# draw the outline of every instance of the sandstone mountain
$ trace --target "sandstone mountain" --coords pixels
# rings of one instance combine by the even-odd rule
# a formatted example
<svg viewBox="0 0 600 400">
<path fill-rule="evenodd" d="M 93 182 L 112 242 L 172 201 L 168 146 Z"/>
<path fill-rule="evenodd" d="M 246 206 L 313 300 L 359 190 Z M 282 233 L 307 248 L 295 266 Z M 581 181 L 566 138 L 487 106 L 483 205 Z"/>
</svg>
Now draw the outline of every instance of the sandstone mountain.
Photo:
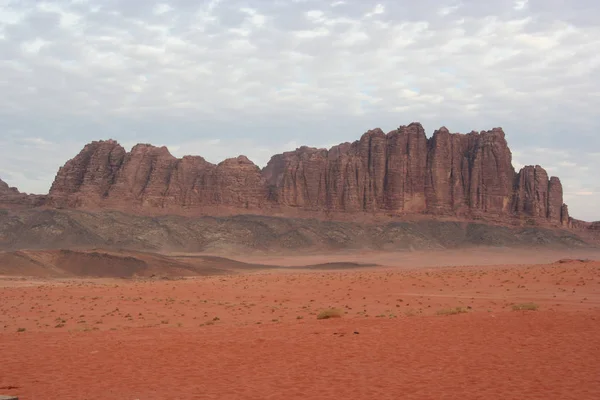
<svg viewBox="0 0 600 400">
<path fill-rule="evenodd" d="M 511 162 L 512 157 L 502 128 L 465 134 L 451 133 L 443 126 L 428 139 L 420 123 L 411 123 L 386 134 L 379 129 L 369 130 L 356 142 L 337 145 L 328 150 L 305 147 L 274 156 L 262 170 L 244 156 L 228 159 L 216 165 L 198 156 L 173 157 L 165 147 L 137 144 L 129 153 L 114 140 L 92 142 L 58 171 L 45 205 L 59 208 L 112 209 L 149 214 L 178 214 L 209 215 L 228 210 L 232 213 L 291 215 L 314 213 L 349 215 L 412 215 L 427 214 L 517 223 L 535 223 L 569 226 L 568 208 L 563 202 L 562 184 L 557 177 L 550 177 L 541 166 L 527 166 L 516 173 Z"/>
</svg>

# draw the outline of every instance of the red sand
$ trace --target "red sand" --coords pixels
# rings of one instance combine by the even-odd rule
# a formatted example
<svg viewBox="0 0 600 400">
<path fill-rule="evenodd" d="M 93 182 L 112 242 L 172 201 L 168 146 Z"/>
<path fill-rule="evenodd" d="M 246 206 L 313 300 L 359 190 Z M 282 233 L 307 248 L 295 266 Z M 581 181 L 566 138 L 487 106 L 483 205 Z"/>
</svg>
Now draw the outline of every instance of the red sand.
<svg viewBox="0 0 600 400">
<path fill-rule="evenodd" d="M 600 262 L 539 265 L 403 269 L 370 269 L 329 272 L 276 272 L 155 282 L 92 280 L 32 282 L 8 279 L 0 281 L 0 394 L 15 394 L 21 399 L 345 399 L 600 399 Z M 316 320 L 317 312 L 332 305 L 345 311 L 341 319 Z M 536 302 L 539 311 L 511 311 L 513 303 Z M 440 310 L 461 306 L 470 312 L 457 315 L 437 315 Z"/>
</svg>

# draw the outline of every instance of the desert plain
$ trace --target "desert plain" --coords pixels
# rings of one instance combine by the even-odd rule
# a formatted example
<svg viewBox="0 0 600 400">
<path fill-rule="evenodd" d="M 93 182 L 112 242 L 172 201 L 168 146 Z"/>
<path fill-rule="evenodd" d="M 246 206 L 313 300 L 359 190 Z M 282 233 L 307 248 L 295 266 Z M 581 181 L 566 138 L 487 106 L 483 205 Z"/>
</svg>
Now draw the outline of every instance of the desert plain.
<svg viewBox="0 0 600 400">
<path fill-rule="evenodd" d="M 0 281 L 0 395 L 18 395 L 20 399 L 514 399 L 600 399 L 600 267 L 599 256 L 591 250 L 554 251 L 547 249 L 494 249 L 391 253 L 362 252 L 297 256 L 251 255 L 233 260 L 217 257 L 196 259 L 190 254 L 165 255 L 175 263 L 194 263 L 195 273 L 164 274 L 157 268 L 125 277 L 111 276 L 92 277 L 92 271 L 50 274 L 42 262 L 57 256 L 52 252 L 27 255 L 41 269 L 27 269 L 29 277 L 5 272 Z M 153 254 L 127 256 L 148 259 Z M 325 313 L 335 318 L 317 318 Z"/>
</svg>

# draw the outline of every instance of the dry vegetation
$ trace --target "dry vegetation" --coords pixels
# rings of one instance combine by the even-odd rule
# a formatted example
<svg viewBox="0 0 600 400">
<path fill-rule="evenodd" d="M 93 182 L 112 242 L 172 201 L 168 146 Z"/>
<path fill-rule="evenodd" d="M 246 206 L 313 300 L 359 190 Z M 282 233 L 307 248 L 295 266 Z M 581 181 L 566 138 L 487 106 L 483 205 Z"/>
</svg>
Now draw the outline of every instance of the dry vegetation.
<svg viewBox="0 0 600 400">
<path fill-rule="evenodd" d="M 515 311 L 519 311 L 523 310 L 528 311 L 534 311 L 538 310 L 539 306 L 537 304 L 530 302 L 526 303 L 522 303 L 513 305 L 512 308 Z"/>
<path fill-rule="evenodd" d="M 344 312 L 340 310 L 335 308 L 330 308 L 320 312 L 317 316 L 317 319 L 341 318 Z"/>
<path fill-rule="evenodd" d="M 437 315 L 454 315 L 459 314 L 466 313 L 470 310 L 464 307 L 454 307 L 452 308 L 442 309 L 437 311 Z"/>
</svg>

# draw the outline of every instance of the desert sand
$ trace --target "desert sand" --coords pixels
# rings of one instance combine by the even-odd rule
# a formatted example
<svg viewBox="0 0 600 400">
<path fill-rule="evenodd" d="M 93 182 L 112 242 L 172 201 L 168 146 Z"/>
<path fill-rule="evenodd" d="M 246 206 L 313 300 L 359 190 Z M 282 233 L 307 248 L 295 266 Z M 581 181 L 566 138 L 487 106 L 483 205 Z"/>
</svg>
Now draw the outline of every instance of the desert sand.
<svg viewBox="0 0 600 400">
<path fill-rule="evenodd" d="M 6 276 L 0 278 L 0 394 L 18 395 L 20 399 L 494 399 L 600 399 L 600 261 L 573 261 L 559 263 L 532 256 L 519 264 L 509 257 L 500 265 L 489 254 L 462 256 L 449 253 L 432 255 L 433 259 L 387 254 L 375 259 L 377 266 L 348 268 L 335 264 L 342 256 L 305 259 L 278 257 L 255 258 L 247 262 L 286 265 L 279 269 L 255 269 L 208 276 L 173 278 L 139 277 L 134 279 Z M 319 313 L 332 307 L 341 311 L 341 318 L 317 319 Z M 347 261 L 363 263 L 374 255 L 344 255 Z M 331 269 L 302 268 L 319 262 L 330 263 Z"/>
</svg>

